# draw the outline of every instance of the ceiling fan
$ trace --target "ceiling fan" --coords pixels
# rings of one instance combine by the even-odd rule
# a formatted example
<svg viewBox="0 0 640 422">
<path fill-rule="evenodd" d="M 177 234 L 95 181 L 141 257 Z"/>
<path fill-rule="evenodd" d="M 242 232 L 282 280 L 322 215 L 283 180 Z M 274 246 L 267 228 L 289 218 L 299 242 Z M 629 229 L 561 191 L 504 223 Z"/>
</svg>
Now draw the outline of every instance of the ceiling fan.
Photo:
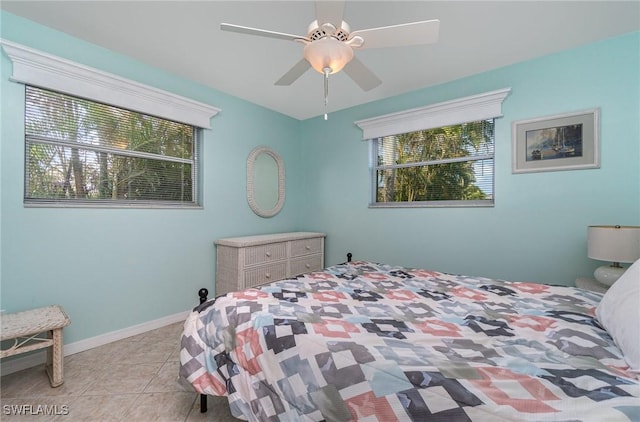
<svg viewBox="0 0 640 422">
<path fill-rule="evenodd" d="M 438 41 L 439 23 L 437 19 L 359 30 L 351 32 L 349 25 L 343 19 L 344 1 L 317 1 L 316 6 L 316 19 L 308 26 L 308 34 L 304 36 L 271 31 L 226 23 L 221 23 L 222 30 L 304 43 L 303 58 L 281 77 L 274 85 L 289 86 L 311 68 L 324 75 L 325 107 L 326 111 L 328 95 L 328 76 L 343 70 L 363 91 L 368 91 L 380 85 L 381 80 L 354 56 L 354 50 L 361 49 L 393 47 L 434 43 Z M 325 111 L 325 121 L 327 116 Z"/>
</svg>

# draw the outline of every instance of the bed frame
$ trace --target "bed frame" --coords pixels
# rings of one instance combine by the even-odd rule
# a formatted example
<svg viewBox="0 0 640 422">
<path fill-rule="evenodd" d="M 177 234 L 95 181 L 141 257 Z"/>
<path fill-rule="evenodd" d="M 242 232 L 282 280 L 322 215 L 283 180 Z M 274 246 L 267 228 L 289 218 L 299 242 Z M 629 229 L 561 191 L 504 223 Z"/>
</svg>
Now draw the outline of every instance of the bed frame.
<svg viewBox="0 0 640 422">
<path fill-rule="evenodd" d="M 200 412 L 203 413 L 207 412 L 207 394 L 200 394 Z M 199 302 L 201 304 L 207 301 L 208 289 L 202 288 L 198 290 Z M 346 256 L 347 256 L 347 262 L 351 262 L 353 254 L 349 252 Z"/>
</svg>

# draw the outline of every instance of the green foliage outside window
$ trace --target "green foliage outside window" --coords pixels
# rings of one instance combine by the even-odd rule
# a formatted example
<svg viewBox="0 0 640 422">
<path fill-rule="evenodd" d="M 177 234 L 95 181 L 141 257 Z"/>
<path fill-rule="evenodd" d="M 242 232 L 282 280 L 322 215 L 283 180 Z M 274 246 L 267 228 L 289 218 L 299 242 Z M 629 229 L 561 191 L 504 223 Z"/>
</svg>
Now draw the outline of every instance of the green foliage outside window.
<svg viewBox="0 0 640 422">
<path fill-rule="evenodd" d="M 395 203 L 461 205 L 471 201 L 488 203 L 493 201 L 494 124 L 493 119 L 395 135 L 376 139 L 374 144 L 376 165 L 375 169 L 375 204 L 391 204 Z"/>
<path fill-rule="evenodd" d="M 193 126 L 62 94 L 27 86 L 25 115 L 26 165 L 25 202 L 30 203 L 43 203 L 156 204 L 195 205 L 196 130 Z"/>
</svg>

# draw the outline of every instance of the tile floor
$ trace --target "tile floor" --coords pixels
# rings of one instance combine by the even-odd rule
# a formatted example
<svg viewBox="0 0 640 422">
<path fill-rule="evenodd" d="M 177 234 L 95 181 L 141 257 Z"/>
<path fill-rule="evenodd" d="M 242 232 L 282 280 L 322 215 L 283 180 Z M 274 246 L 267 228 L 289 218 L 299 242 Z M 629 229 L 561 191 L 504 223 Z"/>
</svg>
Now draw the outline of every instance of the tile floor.
<svg viewBox="0 0 640 422">
<path fill-rule="evenodd" d="M 179 345 L 182 323 L 177 323 L 86 351 L 65 357 L 64 364 L 64 384 L 57 388 L 51 388 L 43 365 L 4 376 L 0 379 L 0 420 L 71 421 L 206 421 L 226 422 L 239 421 L 230 415 L 226 397 L 208 397 L 209 411 L 204 414 L 199 413 L 199 394 L 187 391 L 177 381 L 179 365 Z M 56 415 L 37 414 L 46 406 Z M 29 415 L 15 415 L 13 409 L 20 409 Z"/>
</svg>

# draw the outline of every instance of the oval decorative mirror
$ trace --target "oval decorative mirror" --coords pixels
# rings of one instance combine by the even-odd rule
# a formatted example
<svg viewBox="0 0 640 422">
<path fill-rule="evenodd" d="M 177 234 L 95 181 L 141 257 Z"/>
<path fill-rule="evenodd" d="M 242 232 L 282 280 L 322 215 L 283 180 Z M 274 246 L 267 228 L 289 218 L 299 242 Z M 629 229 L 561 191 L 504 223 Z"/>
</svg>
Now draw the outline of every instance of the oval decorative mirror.
<svg viewBox="0 0 640 422">
<path fill-rule="evenodd" d="M 255 214 L 265 218 L 272 217 L 278 213 L 283 207 L 285 200 L 285 174 L 284 163 L 280 156 L 274 151 L 268 147 L 260 146 L 251 151 L 247 160 L 247 199 L 250 207 Z"/>
</svg>

